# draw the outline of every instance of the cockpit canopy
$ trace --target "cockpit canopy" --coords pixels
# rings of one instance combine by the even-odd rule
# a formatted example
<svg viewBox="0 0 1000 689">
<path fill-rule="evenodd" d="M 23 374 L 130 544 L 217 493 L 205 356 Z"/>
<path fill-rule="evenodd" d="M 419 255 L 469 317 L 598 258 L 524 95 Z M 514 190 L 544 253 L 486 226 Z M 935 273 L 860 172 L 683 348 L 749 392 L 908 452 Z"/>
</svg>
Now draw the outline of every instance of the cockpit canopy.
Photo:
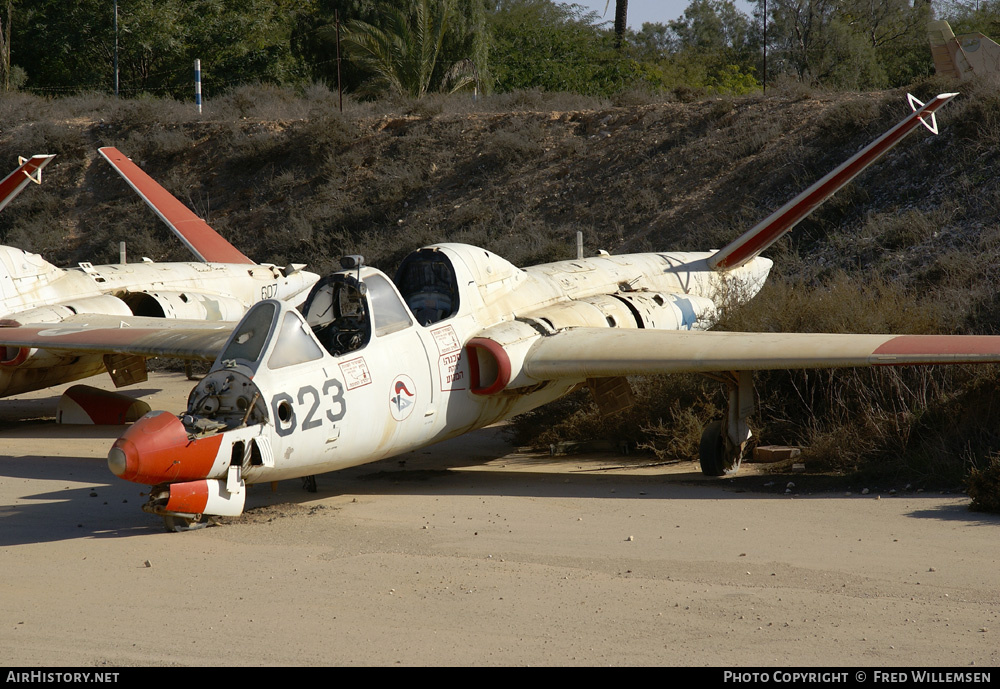
<svg viewBox="0 0 1000 689">
<path fill-rule="evenodd" d="M 435 248 L 423 248 L 408 255 L 399 266 L 394 280 L 413 315 L 420 324 L 426 326 L 450 318 L 459 310 L 459 288 L 454 268 L 448 256 L 443 252 Z"/>
<path fill-rule="evenodd" d="M 268 368 L 275 369 L 322 358 L 324 349 L 332 356 L 339 357 L 364 348 L 375 338 L 387 336 L 417 324 L 426 326 L 454 316 L 459 306 L 458 280 L 450 258 L 437 248 L 426 248 L 413 253 L 404 260 L 397 273 L 398 292 L 393 283 L 378 270 L 358 264 L 354 267 L 328 275 L 314 284 L 300 314 L 273 301 L 265 301 L 255 305 L 238 325 L 220 358 L 225 367 L 243 366 L 254 372 L 266 358 Z"/>
<path fill-rule="evenodd" d="M 251 373 L 256 371 L 266 356 L 268 368 L 274 370 L 297 364 L 320 359 L 323 355 L 321 349 L 298 313 L 292 309 L 282 307 L 279 302 L 269 300 L 256 304 L 237 326 L 219 359 L 223 366 L 230 368 L 239 366 L 247 368 Z"/>
<path fill-rule="evenodd" d="M 306 320 L 321 344 L 334 356 L 340 356 L 365 347 L 373 336 L 381 337 L 409 327 L 414 323 L 411 315 L 388 279 L 373 269 L 365 269 L 360 280 L 349 272 L 338 272 L 325 277 L 313 288 L 303 308 Z"/>
<path fill-rule="evenodd" d="M 340 273 L 335 273 L 321 279 L 314 287 L 307 298 L 303 310 L 306 321 L 324 348 L 335 357 L 366 346 L 370 338 L 369 311 L 366 296 L 368 286 L 351 275 Z"/>
</svg>

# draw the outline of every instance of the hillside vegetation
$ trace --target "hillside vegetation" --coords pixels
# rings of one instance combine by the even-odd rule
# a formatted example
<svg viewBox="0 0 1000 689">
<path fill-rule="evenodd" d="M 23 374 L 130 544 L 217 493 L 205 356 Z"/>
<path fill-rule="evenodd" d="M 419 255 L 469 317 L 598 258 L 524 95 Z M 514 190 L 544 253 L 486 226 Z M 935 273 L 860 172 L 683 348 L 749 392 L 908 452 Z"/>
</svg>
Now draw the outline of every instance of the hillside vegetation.
<svg viewBox="0 0 1000 689">
<path fill-rule="evenodd" d="M 261 261 L 307 263 L 316 271 L 330 270 L 342 254 L 358 253 L 389 273 L 404 255 L 421 244 L 453 240 L 481 245 L 521 265 L 570 257 L 576 230 L 583 230 L 587 251 L 634 252 L 658 249 L 705 249 L 721 246 L 893 125 L 906 114 L 905 92 L 829 93 L 801 88 L 678 104 L 625 94 L 613 101 L 529 91 L 472 99 L 469 95 L 433 96 L 417 101 L 347 102 L 341 115 L 329 90 L 316 86 L 301 92 L 277 87 L 243 87 L 207 104 L 203 115 L 173 100 L 124 101 L 92 94 L 56 99 L 14 93 L 0 100 L 0 162 L 12 168 L 18 155 L 57 153 L 40 186 L 30 188 L 0 215 L 0 241 L 43 254 L 56 264 L 117 261 L 119 240 L 127 240 L 130 259 L 187 259 L 184 249 L 96 153 L 98 146 L 117 146 L 251 257 Z M 750 306 L 727 313 L 721 327 L 747 330 L 996 333 L 1000 303 L 994 287 L 1000 274 L 1000 190 L 996 173 L 1000 146 L 1000 89 L 995 83 L 963 84 L 963 94 L 939 113 L 940 136 L 920 130 L 815 213 L 768 253 L 777 262 L 769 285 Z M 756 378 L 762 408 L 755 426 L 767 441 L 806 445 L 811 467 L 905 477 L 911 481 L 957 482 L 974 465 L 984 468 L 1000 443 L 996 390 L 998 371 L 991 367 L 940 369 L 768 373 Z M 698 377 L 676 377 L 637 382 L 642 402 L 631 412 L 601 419 L 583 395 L 522 420 L 518 429 L 547 428 L 536 440 L 606 436 L 624 438 L 668 456 L 695 457 L 701 427 L 722 409 L 721 390 Z M 956 86 L 931 79 L 911 89 L 921 100 Z"/>
</svg>

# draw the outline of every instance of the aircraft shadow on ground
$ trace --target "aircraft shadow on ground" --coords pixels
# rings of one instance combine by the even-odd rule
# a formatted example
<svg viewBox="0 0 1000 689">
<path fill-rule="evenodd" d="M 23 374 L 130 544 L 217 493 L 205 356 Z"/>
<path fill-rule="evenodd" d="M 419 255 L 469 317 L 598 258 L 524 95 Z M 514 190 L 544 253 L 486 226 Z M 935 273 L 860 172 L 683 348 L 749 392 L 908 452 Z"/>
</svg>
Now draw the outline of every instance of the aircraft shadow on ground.
<svg viewBox="0 0 1000 689">
<path fill-rule="evenodd" d="M 144 513 L 140 508 L 145 499 L 139 494 L 144 487 L 137 485 L 119 485 L 109 482 L 102 485 L 89 481 L 87 486 L 73 486 L 77 478 L 67 478 L 64 488 L 23 495 L 12 505 L 0 505 L 0 547 L 89 538 L 104 538 L 150 533 L 163 530 L 161 521 Z"/>
<path fill-rule="evenodd" d="M 309 493 L 297 487 L 298 479 L 281 482 L 281 502 L 292 504 L 306 503 L 316 499 L 354 495 L 373 497 L 381 495 L 452 495 L 655 500 L 728 500 L 764 499 L 876 499 L 876 494 L 845 496 L 842 485 L 832 488 L 823 479 L 816 490 L 803 488 L 801 492 L 785 493 L 788 475 L 759 475 L 714 479 L 703 476 L 695 465 L 690 471 L 638 474 L 612 473 L 598 469 L 567 470 L 577 459 L 540 457 L 508 459 L 482 457 L 445 465 L 435 458 L 423 463 L 411 454 L 317 476 L 317 493 Z M 949 505 L 938 508 L 911 512 L 913 517 L 952 519 L 977 524 L 996 524 L 1000 517 L 969 512 L 966 505 Z M 274 500 L 253 494 L 265 486 L 256 486 L 248 496 L 247 510 L 275 504 Z M 940 498 L 942 494 L 934 492 L 907 492 L 891 499 L 914 500 Z M 514 465 L 511 470 L 485 466 L 494 460 Z M 807 484 L 809 476 L 795 475 L 800 484 Z M 622 464 L 608 463 L 615 469 L 621 469 Z"/>
<path fill-rule="evenodd" d="M 107 446 L 109 450 L 115 439 L 119 438 L 128 426 L 124 425 L 85 425 L 57 424 L 53 422 L 36 422 L 29 424 L 25 424 L 15 429 L 5 428 L 3 434 L 0 438 L 7 438 L 23 440 L 94 440 L 98 439 L 107 440 Z"/>
<path fill-rule="evenodd" d="M 594 467 L 594 458 L 531 456 L 468 456 L 445 462 L 433 452 L 422 451 L 317 476 L 317 493 L 306 492 L 300 479 L 282 480 L 273 491 L 267 483 L 252 486 L 247 498 L 247 511 L 283 505 L 299 505 L 342 496 L 426 495 L 431 496 L 507 496 L 518 497 L 633 500 L 725 500 L 810 498 L 815 499 L 845 499 L 842 488 L 805 492 L 786 495 L 787 476 L 756 475 L 718 479 L 704 478 L 696 468 L 665 473 L 626 474 L 619 470 L 626 465 L 620 458 L 610 458 L 606 465 L 614 471 Z M 0 505 L 0 547 L 86 538 L 115 538 L 164 532 L 161 520 L 140 510 L 149 487 L 112 479 L 103 458 L 25 456 L 0 459 L 0 476 L 59 484 L 64 477 L 63 487 L 22 495 L 11 505 Z M 966 505 L 949 505 L 911 511 L 913 518 L 949 520 L 974 525 L 998 525 L 1000 516 L 970 512 Z M 938 498 L 939 493 L 908 493 L 892 499 Z M 796 476 L 797 485 L 808 483 L 808 477 Z M 651 464 L 648 460 L 634 460 L 635 467 Z M 572 466 L 587 463 L 585 470 Z M 858 495 L 851 499 L 875 499 Z"/>
</svg>

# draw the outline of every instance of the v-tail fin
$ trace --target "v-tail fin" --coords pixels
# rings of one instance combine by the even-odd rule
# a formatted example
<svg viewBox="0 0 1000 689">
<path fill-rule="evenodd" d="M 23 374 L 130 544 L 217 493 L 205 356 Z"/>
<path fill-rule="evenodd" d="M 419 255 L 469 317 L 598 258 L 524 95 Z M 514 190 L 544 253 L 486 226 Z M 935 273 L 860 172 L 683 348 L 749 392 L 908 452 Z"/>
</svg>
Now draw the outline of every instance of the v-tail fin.
<svg viewBox="0 0 1000 689">
<path fill-rule="evenodd" d="M 993 74 L 1000 73 L 1000 45 L 981 33 L 977 32 L 956 36 L 947 21 L 931 21 L 927 28 L 936 74 L 962 80 L 966 80 L 978 75 Z"/>
<path fill-rule="evenodd" d="M 4 208 L 10 201 L 20 193 L 29 182 L 40 183 L 42 170 L 55 155 L 35 155 L 29 159 L 19 158 L 19 167 L 12 172 L 0 182 L 0 209 Z"/>
<path fill-rule="evenodd" d="M 98 151 L 180 239 L 198 259 L 205 262 L 254 264 L 254 262 L 242 253 L 124 155 L 114 147 L 104 147 Z"/>
<path fill-rule="evenodd" d="M 922 124 L 936 134 L 935 111 L 953 98 L 957 93 L 946 93 L 937 96 L 925 105 L 909 95 L 911 107 L 914 111 L 888 131 L 807 189 L 708 259 L 708 266 L 715 270 L 723 271 L 738 267 L 750 261 L 776 241 L 821 204 L 865 169 L 884 155 L 916 127 Z"/>
</svg>

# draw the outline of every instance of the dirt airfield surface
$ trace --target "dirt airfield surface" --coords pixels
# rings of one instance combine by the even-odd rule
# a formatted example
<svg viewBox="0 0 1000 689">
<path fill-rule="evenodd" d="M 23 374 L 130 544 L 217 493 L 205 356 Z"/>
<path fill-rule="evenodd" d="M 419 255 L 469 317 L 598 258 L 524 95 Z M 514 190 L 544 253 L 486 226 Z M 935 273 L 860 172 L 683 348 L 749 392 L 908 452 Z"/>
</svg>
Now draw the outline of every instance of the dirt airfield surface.
<svg viewBox="0 0 1000 689">
<path fill-rule="evenodd" d="M 493 429 L 380 463 L 320 476 L 315 495 L 293 480 L 251 489 L 247 514 L 217 527 L 181 534 L 165 533 L 160 519 L 141 512 L 143 487 L 118 480 L 106 469 L 106 452 L 123 427 L 58 426 L 51 421 L 61 388 L 0 402 L 0 662 L 9 666 L 458 665 L 874 666 L 990 667 L 1000 664 L 1000 517 L 969 512 L 966 496 L 911 492 L 807 491 L 808 478 L 785 494 L 787 480 L 752 474 L 735 480 L 703 480 L 695 463 L 658 467 L 636 458 L 535 456 L 514 454 Z M 180 412 L 192 383 L 175 374 L 155 374 L 131 391 L 157 407 Z"/>
</svg>

